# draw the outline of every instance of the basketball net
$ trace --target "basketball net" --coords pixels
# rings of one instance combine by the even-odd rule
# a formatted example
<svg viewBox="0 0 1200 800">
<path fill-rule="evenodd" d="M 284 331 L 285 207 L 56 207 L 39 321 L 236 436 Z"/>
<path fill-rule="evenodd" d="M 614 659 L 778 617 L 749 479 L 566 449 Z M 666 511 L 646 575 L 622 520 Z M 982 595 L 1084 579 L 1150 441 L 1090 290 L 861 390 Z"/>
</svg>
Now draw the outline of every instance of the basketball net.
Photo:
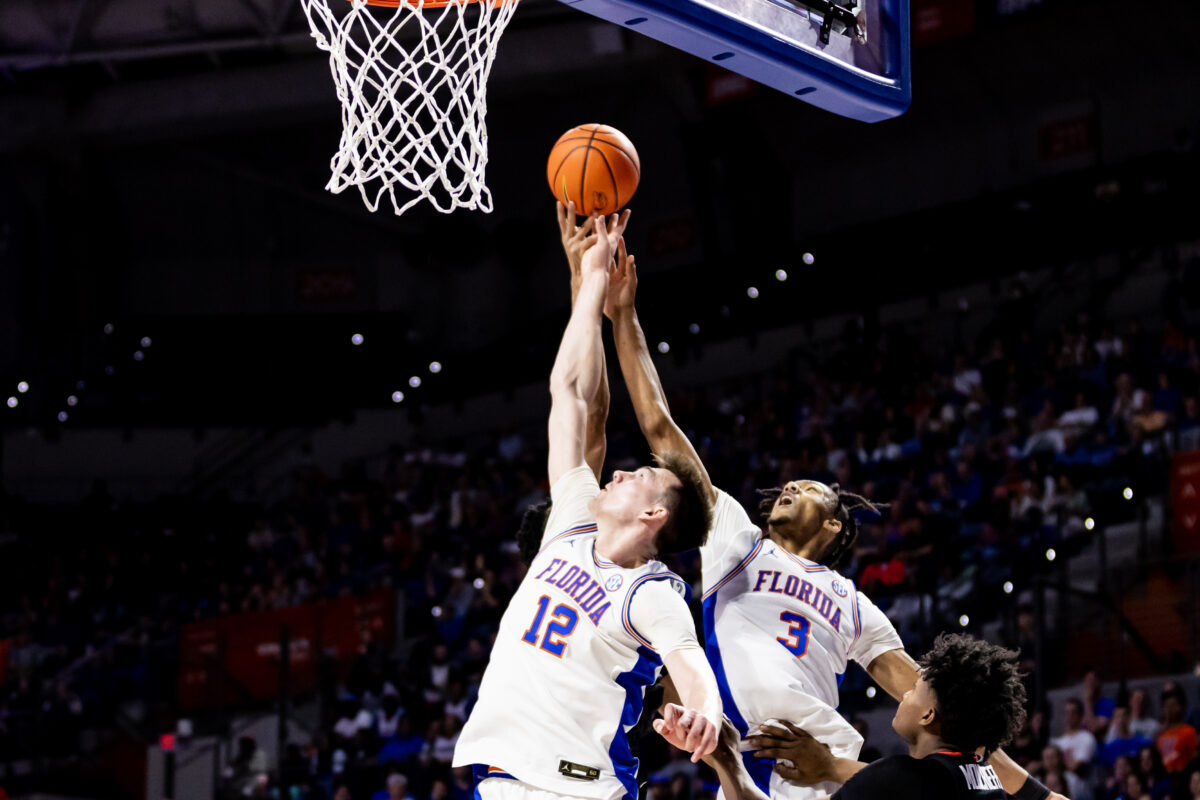
<svg viewBox="0 0 1200 800">
<path fill-rule="evenodd" d="M 356 185 L 370 211 L 376 211 L 386 195 L 398 216 L 424 199 L 442 213 L 460 208 L 492 211 L 492 197 L 484 182 L 487 159 L 486 85 L 499 40 L 516 7 L 516 0 L 488 0 L 480 4 L 467 0 L 373 0 L 300 0 L 318 48 L 330 53 L 330 65 L 342 111 L 343 130 L 337 154 L 331 160 L 331 177 L 326 189 L 336 194 Z"/>
</svg>

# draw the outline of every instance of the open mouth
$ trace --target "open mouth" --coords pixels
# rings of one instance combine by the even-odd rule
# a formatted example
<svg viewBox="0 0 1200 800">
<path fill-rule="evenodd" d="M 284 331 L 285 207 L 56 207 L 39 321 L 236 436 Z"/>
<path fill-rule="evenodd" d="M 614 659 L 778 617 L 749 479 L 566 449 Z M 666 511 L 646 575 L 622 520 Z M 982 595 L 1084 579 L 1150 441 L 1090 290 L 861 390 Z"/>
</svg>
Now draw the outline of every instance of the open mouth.
<svg viewBox="0 0 1200 800">
<path fill-rule="evenodd" d="M 794 501 L 793 496 L 786 494 L 781 496 L 778 502 L 780 506 L 786 506 L 791 505 Z"/>
</svg>

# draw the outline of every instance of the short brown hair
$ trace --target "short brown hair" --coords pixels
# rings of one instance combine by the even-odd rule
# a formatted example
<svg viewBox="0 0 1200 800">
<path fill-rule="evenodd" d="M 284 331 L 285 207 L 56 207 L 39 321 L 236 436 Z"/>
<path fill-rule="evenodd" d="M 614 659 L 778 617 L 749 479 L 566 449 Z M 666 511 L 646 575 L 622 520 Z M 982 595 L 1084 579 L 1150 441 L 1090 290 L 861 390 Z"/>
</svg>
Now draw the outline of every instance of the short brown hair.
<svg viewBox="0 0 1200 800">
<path fill-rule="evenodd" d="M 669 471 L 679 479 L 681 486 L 669 488 L 664 496 L 669 517 L 657 536 L 657 549 L 660 554 L 685 552 L 702 546 L 706 541 L 712 522 L 712 510 L 708 499 L 707 482 L 702 470 L 690 459 L 677 452 L 669 451 L 655 457 L 658 466 Z"/>
</svg>

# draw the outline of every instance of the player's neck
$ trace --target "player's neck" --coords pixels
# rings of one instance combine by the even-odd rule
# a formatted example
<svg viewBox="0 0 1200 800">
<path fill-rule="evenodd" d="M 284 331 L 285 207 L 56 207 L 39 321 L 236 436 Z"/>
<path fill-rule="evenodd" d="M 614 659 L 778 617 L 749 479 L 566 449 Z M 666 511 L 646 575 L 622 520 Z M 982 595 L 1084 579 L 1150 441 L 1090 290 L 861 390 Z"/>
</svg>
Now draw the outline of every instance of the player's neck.
<svg viewBox="0 0 1200 800">
<path fill-rule="evenodd" d="M 946 750 L 957 751 L 957 749 L 944 742 L 940 736 L 923 730 L 918 735 L 916 741 L 909 745 L 909 756 L 920 759 L 937 752 Z"/>
<path fill-rule="evenodd" d="M 597 555 L 626 569 L 634 569 L 642 566 L 653 558 L 653 554 L 647 552 L 647 545 L 641 531 L 620 526 L 598 524 L 599 528 L 594 548 Z"/>
<path fill-rule="evenodd" d="M 782 548 L 794 555 L 809 561 L 818 562 L 821 554 L 819 546 L 814 537 L 806 537 L 790 536 L 787 532 L 773 527 L 768 527 L 768 537 Z"/>
</svg>

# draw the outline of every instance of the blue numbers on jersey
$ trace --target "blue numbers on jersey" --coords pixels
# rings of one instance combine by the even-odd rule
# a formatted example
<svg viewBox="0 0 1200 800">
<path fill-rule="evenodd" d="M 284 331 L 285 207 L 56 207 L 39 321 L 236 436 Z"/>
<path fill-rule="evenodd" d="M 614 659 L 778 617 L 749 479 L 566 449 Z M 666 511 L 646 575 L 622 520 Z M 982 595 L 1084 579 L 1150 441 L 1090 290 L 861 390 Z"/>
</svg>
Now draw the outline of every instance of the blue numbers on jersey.
<svg viewBox="0 0 1200 800">
<path fill-rule="evenodd" d="M 781 643 L 787 650 L 797 657 L 803 657 L 807 651 L 810 621 L 802 615 L 790 611 L 786 611 L 780 614 L 781 621 L 791 624 L 788 630 L 788 638 L 777 637 L 777 641 Z"/>
<path fill-rule="evenodd" d="M 578 614 L 574 609 L 566 604 L 560 604 L 552 610 L 551 617 L 539 648 L 561 659 L 566 646 L 565 639 L 573 633 L 578 622 Z M 542 624 L 545 618 L 550 602 L 549 596 L 543 595 L 538 599 L 538 609 L 529 629 L 521 637 L 523 642 L 536 646 Z"/>
</svg>

